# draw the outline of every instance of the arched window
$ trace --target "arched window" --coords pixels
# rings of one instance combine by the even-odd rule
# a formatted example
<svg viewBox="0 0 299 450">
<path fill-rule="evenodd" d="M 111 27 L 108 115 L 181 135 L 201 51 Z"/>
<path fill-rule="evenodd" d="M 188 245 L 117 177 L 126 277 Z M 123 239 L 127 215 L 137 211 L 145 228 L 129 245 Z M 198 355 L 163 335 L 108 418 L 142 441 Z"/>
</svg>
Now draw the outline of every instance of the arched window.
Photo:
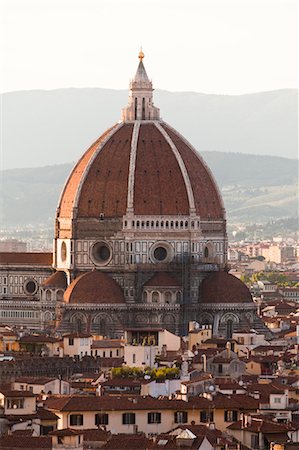
<svg viewBox="0 0 299 450">
<path fill-rule="evenodd" d="M 228 321 L 227 319 L 226 328 L 226 337 L 227 339 L 231 339 L 232 338 L 233 330 L 233 322 L 230 318 Z"/>
<path fill-rule="evenodd" d="M 82 321 L 78 318 L 76 318 L 74 325 L 75 330 L 77 333 L 81 333 L 83 332 L 83 328 Z"/>
<path fill-rule="evenodd" d="M 159 301 L 159 293 L 155 291 L 155 292 L 152 293 L 152 303 L 158 303 Z"/>
<path fill-rule="evenodd" d="M 209 251 L 208 247 L 205 247 L 204 252 L 204 257 L 207 258 L 209 257 Z"/>
<path fill-rule="evenodd" d="M 181 301 L 182 296 L 180 291 L 178 291 L 176 295 L 176 299 L 177 303 L 180 303 Z"/>
<path fill-rule="evenodd" d="M 56 297 L 57 301 L 62 301 L 63 299 L 63 292 L 62 290 L 58 290 L 56 294 Z"/>
<path fill-rule="evenodd" d="M 164 298 L 165 303 L 169 303 L 168 304 L 172 302 L 172 296 L 171 292 L 165 292 L 164 297 Z"/>
<path fill-rule="evenodd" d="M 52 291 L 48 290 L 46 292 L 46 300 L 49 301 L 51 300 L 52 294 L 51 296 L 51 292 Z"/>
</svg>

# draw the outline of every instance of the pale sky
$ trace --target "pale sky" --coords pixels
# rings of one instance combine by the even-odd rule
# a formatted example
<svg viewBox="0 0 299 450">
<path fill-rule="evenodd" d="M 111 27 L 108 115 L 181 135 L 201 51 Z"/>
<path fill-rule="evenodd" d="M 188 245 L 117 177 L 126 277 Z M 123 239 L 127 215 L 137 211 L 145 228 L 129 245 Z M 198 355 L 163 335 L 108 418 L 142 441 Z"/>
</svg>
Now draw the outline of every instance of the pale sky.
<svg viewBox="0 0 299 450">
<path fill-rule="evenodd" d="M 117 89 L 126 89 L 130 78 L 134 75 L 138 62 L 137 54 L 141 45 L 145 54 L 144 62 L 149 76 L 153 79 L 154 87 L 174 91 L 192 91 L 223 94 L 238 94 L 285 88 L 297 87 L 298 77 L 298 3 L 293 0 L 46 0 L 0 0 L 0 50 L 1 54 L 0 87 L 1 92 L 29 89 L 50 89 L 72 87 L 99 87 Z"/>
</svg>

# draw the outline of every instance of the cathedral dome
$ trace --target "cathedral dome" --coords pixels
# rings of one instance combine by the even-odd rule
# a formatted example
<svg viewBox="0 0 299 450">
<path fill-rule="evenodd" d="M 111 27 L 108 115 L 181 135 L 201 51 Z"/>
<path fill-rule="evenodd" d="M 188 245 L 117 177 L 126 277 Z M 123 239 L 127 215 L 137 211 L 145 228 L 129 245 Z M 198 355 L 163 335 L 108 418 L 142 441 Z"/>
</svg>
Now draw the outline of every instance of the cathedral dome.
<svg viewBox="0 0 299 450">
<path fill-rule="evenodd" d="M 114 279 L 100 271 L 94 270 L 87 273 L 82 274 L 72 281 L 64 293 L 64 299 L 66 303 L 85 304 L 116 304 L 125 303 L 123 292 L 121 288 Z"/>
<path fill-rule="evenodd" d="M 139 216 L 196 215 L 202 220 L 224 220 L 224 209 L 220 193 L 211 172 L 198 152 L 175 130 L 159 118 L 159 109 L 153 105 L 152 94 L 152 83 L 148 78 L 142 60 L 144 54 L 139 54 L 140 61 L 137 72 L 130 85 L 129 104 L 122 112 L 122 121 L 107 131 L 85 152 L 72 171 L 62 193 L 56 217 L 63 220 L 76 219 L 120 218 L 130 213 Z"/>
<path fill-rule="evenodd" d="M 210 171 L 198 153 L 174 130 L 164 122 L 150 121 L 130 123 L 123 122 L 114 126 L 110 131 L 103 134 L 87 151 L 76 165 L 68 180 L 61 198 L 59 209 L 59 217 L 66 218 L 72 217 L 75 208 L 77 218 L 123 217 L 129 209 L 136 215 L 187 215 L 194 213 L 204 219 L 224 219 L 224 211 L 221 198 L 216 184 Z"/>
<path fill-rule="evenodd" d="M 218 304 L 223 303 L 229 304 L 230 303 L 252 303 L 252 297 L 250 292 L 246 285 L 240 280 L 234 276 L 223 271 L 222 271 L 211 274 L 208 278 L 203 280 L 201 288 L 201 302 L 205 304 L 210 303 Z"/>
</svg>

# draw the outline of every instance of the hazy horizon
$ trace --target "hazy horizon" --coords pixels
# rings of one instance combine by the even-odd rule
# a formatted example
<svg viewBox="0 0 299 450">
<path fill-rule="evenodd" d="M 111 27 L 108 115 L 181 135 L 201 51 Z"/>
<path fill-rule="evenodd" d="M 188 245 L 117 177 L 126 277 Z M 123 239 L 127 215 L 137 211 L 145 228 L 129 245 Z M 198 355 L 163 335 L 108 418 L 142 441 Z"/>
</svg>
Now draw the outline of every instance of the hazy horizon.
<svg viewBox="0 0 299 450">
<path fill-rule="evenodd" d="M 283 87 L 275 89 L 272 89 L 261 91 L 246 92 L 237 94 L 224 94 L 215 92 L 213 93 L 190 90 L 177 90 L 163 89 L 156 87 L 153 91 L 160 91 L 167 92 L 175 94 L 189 94 L 187 93 L 194 94 L 203 95 L 228 96 L 237 97 L 264 93 L 268 93 L 279 91 L 294 90 L 299 92 L 299 87 Z M 80 87 L 72 86 L 67 87 L 45 88 L 34 88 L 22 89 L 7 91 L 0 92 L 0 97 L 4 94 L 33 91 L 57 91 L 67 89 L 98 89 L 110 91 L 123 91 L 128 92 L 128 88 L 112 88 L 100 86 L 84 86 Z"/>
</svg>

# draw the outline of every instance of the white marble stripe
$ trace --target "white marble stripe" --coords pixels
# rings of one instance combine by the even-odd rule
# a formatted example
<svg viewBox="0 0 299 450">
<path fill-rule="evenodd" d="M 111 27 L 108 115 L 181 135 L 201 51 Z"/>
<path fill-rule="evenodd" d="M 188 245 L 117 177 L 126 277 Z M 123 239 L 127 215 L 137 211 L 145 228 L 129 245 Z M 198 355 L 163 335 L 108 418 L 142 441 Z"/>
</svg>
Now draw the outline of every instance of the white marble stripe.
<svg viewBox="0 0 299 450">
<path fill-rule="evenodd" d="M 114 127 L 112 129 L 107 135 L 104 139 L 99 145 L 95 152 L 93 154 L 88 163 L 80 180 L 75 197 L 74 208 L 78 207 L 78 205 L 81 193 L 81 190 L 84 182 L 94 161 L 105 145 L 109 140 L 124 124 L 125 123 L 121 122 Z"/>
<path fill-rule="evenodd" d="M 134 207 L 134 188 L 135 174 L 136 158 L 136 154 L 139 134 L 140 126 L 140 121 L 135 121 L 132 135 L 131 144 L 130 158 L 129 169 L 128 183 L 127 206 L 127 212 L 129 213 L 133 213 Z"/>
<path fill-rule="evenodd" d="M 190 180 L 187 169 L 181 156 L 173 141 L 172 141 L 170 137 L 164 129 L 159 122 L 154 122 L 157 128 L 163 136 L 171 148 L 175 156 L 180 168 L 183 177 L 187 192 L 189 204 L 189 207 L 190 213 L 195 213 L 195 205 L 194 196 Z"/>
</svg>

